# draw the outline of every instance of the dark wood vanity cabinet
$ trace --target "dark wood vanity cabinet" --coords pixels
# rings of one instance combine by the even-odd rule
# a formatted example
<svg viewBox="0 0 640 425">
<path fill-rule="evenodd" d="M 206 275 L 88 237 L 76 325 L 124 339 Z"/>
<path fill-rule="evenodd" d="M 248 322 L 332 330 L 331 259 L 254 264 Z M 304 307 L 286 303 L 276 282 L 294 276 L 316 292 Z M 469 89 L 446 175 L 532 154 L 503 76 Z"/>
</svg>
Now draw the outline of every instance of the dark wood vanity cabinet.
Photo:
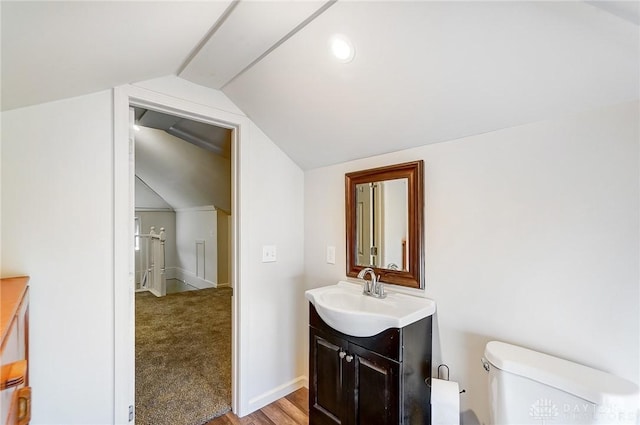
<svg viewBox="0 0 640 425">
<path fill-rule="evenodd" d="M 317 313 L 314 306 L 310 303 L 309 396 L 309 411 L 310 425 L 344 424 L 349 425 L 404 425 L 430 424 L 430 392 L 423 380 L 431 376 L 431 355 L 432 327 L 431 316 L 400 329 L 392 328 L 371 337 L 355 337 L 343 334 L 328 326 Z"/>
</svg>

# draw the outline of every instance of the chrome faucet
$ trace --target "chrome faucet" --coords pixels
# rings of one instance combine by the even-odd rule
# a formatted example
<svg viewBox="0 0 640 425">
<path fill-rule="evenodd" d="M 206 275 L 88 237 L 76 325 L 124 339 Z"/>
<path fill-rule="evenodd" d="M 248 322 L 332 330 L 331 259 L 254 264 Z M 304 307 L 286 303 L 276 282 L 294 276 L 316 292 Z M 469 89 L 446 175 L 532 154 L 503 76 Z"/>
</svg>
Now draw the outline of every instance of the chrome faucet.
<svg viewBox="0 0 640 425">
<path fill-rule="evenodd" d="M 363 294 L 365 295 L 372 296 L 378 298 L 385 298 L 386 294 L 384 291 L 384 284 L 379 281 L 379 276 L 376 276 L 375 271 L 369 267 L 365 267 L 358 273 L 357 277 L 365 280 L 363 287 Z M 370 275 L 370 280 L 365 279 L 365 275 Z"/>
</svg>

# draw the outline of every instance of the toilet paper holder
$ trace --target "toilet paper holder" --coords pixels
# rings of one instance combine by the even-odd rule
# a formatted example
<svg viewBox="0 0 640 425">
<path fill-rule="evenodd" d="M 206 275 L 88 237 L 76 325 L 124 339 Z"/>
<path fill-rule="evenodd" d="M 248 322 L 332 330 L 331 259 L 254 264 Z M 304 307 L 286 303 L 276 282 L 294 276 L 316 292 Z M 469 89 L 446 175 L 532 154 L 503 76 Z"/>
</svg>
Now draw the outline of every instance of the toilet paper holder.
<svg viewBox="0 0 640 425">
<path fill-rule="evenodd" d="M 442 379 L 448 381 L 449 381 L 450 371 L 448 365 L 444 364 L 442 364 L 438 366 L 437 371 L 437 379 Z M 430 384 L 431 377 L 429 377 L 425 379 L 425 383 L 430 389 L 431 387 L 431 382 Z M 441 374 L 441 368 L 445 368 L 443 369 L 446 370 L 446 378 L 444 377 L 444 373 Z M 465 391 L 467 390 L 463 389 L 459 392 L 461 394 L 467 392 Z"/>
</svg>

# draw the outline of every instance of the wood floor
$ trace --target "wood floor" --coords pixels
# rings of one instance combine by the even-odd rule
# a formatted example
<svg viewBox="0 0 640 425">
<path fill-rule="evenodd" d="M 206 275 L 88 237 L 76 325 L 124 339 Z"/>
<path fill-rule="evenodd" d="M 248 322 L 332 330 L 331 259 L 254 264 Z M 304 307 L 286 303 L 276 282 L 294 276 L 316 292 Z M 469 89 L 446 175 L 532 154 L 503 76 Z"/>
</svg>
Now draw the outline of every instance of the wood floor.
<svg viewBox="0 0 640 425">
<path fill-rule="evenodd" d="M 308 389 L 302 388 L 272 403 L 253 413 L 241 418 L 230 412 L 207 423 L 206 425 L 308 425 Z"/>
</svg>

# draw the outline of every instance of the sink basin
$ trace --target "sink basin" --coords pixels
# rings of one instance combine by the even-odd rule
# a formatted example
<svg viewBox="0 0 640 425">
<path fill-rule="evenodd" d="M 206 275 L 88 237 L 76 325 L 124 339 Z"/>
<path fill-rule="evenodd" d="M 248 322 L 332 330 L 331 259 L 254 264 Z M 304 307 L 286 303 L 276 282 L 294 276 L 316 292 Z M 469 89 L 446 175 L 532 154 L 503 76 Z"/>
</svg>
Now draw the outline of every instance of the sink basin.
<svg viewBox="0 0 640 425">
<path fill-rule="evenodd" d="M 387 298 L 379 299 L 369 296 L 363 295 L 361 285 L 341 281 L 336 284 L 305 291 L 305 297 L 313 304 L 321 318 L 331 327 L 345 334 L 358 337 L 366 337 L 375 335 L 389 328 L 401 328 L 435 313 L 436 308 L 434 300 L 397 293 L 387 292 Z"/>
</svg>

